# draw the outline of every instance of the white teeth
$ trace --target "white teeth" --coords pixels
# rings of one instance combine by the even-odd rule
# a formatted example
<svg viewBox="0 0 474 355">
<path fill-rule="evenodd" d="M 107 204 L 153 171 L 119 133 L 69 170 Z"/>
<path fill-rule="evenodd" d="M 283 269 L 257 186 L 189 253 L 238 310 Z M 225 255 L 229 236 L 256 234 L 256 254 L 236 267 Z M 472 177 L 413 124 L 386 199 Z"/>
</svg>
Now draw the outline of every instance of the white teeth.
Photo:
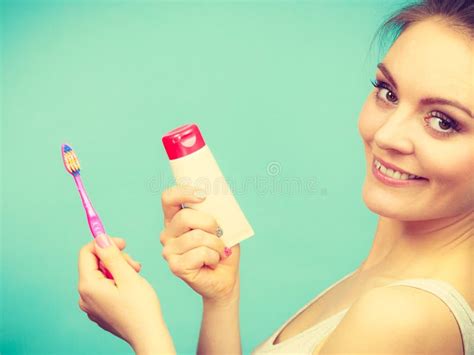
<svg viewBox="0 0 474 355">
<path fill-rule="evenodd" d="M 377 169 L 381 171 L 384 175 L 388 176 L 394 179 L 400 180 L 419 179 L 421 178 L 417 176 L 412 174 L 410 174 L 402 173 L 398 171 L 395 171 L 382 165 L 379 161 L 375 160 L 374 159 L 374 164 Z"/>
</svg>

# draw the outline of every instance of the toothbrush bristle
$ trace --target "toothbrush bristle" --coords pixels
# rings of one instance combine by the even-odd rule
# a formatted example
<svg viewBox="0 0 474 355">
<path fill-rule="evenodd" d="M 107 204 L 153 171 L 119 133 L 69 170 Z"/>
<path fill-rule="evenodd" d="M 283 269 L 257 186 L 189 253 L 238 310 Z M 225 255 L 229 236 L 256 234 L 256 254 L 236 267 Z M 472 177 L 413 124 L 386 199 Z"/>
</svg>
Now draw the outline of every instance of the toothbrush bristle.
<svg viewBox="0 0 474 355">
<path fill-rule="evenodd" d="M 75 176 L 80 174 L 80 166 L 79 161 L 77 157 L 72 148 L 68 145 L 64 144 L 62 148 L 62 154 L 64 165 L 67 171 L 71 174 Z"/>
</svg>

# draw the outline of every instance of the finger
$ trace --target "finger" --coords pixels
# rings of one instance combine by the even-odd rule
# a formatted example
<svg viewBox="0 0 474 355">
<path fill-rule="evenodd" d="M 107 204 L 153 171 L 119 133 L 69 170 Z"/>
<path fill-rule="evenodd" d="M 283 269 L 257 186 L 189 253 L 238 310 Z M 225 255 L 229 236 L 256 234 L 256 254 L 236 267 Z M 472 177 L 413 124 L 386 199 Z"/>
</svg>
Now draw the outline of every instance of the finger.
<svg viewBox="0 0 474 355">
<path fill-rule="evenodd" d="M 79 277 L 88 277 L 90 276 L 102 278 L 103 275 L 99 268 L 99 261 L 93 251 L 94 247 L 93 242 L 90 242 L 82 247 L 79 253 L 78 264 L 79 273 Z M 125 240 L 122 238 L 114 237 L 110 239 L 112 239 L 117 246 L 121 250 L 125 248 L 126 244 Z"/>
<path fill-rule="evenodd" d="M 140 272 L 141 268 L 141 264 L 138 262 L 132 259 L 129 255 L 124 252 L 121 253 L 130 266 L 134 267 L 133 268 L 136 272 Z M 99 260 L 99 268 L 102 272 L 102 276 L 104 276 L 108 279 L 113 279 L 113 277 L 105 266 L 101 260 Z"/>
<path fill-rule="evenodd" d="M 121 284 L 135 280 L 137 276 L 136 272 L 127 262 L 119 249 L 113 242 L 109 236 L 105 234 L 101 234 L 94 239 L 94 251 L 99 258 L 112 275 L 118 287 Z"/>
<path fill-rule="evenodd" d="M 203 190 L 187 185 L 177 185 L 163 191 L 161 199 L 164 218 L 164 223 L 166 227 L 176 213 L 182 209 L 182 204 L 187 202 L 192 203 L 198 203 L 205 200 L 197 197 L 192 194 L 197 190 Z"/>
<path fill-rule="evenodd" d="M 109 280 L 113 281 L 113 277 L 109 270 L 107 269 L 101 260 L 99 260 L 99 269 L 102 273 L 100 277 L 99 278 L 101 279 L 105 277 Z M 133 267 L 136 272 L 140 272 L 141 268 L 141 264 L 132 259 L 129 255 L 123 252 L 122 253 L 123 257 L 124 257 L 129 264 L 129 265 Z"/>
<path fill-rule="evenodd" d="M 78 263 L 79 281 L 88 279 L 93 278 L 99 278 L 104 277 L 102 273 L 99 269 L 98 260 L 96 256 L 93 251 L 94 249 L 94 242 L 92 241 L 81 248 L 79 252 Z"/>
<path fill-rule="evenodd" d="M 87 313 L 88 311 L 88 309 L 86 303 L 80 295 L 79 298 L 78 303 L 79 307 L 82 311 Z"/>
<path fill-rule="evenodd" d="M 89 283 L 91 279 L 94 280 L 99 280 L 102 282 L 106 281 L 110 283 L 111 286 L 115 286 L 115 283 L 112 276 L 101 260 L 99 260 L 96 255 L 96 258 L 98 262 L 98 271 L 93 273 L 92 276 L 80 278 L 80 282 L 85 282 Z"/>
<path fill-rule="evenodd" d="M 181 255 L 195 248 L 203 246 L 207 247 L 215 251 L 219 254 L 221 259 L 224 259 L 226 257 L 225 250 L 225 245 L 222 240 L 215 235 L 198 229 L 193 229 L 183 234 L 178 238 L 173 238 L 164 246 L 162 254 L 165 259 L 169 258 L 169 256 L 174 254 Z"/>
<path fill-rule="evenodd" d="M 176 255 L 171 259 L 170 263 L 170 267 L 174 274 L 176 270 L 180 274 L 184 274 L 189 271 L 197 270 L 205 266 L 208 266 L 212 268 L 215 268 L 219 262 L 220 258 L 219 253 L 207 247 L 202 246 L 197 248 L 192 249 L 186 253 L 181 255 Z"/>
<path fill-rule="evenodd" d="M 168 225 L 168 227 L 163 230 L 160 236 L 160 241 L 164 246 L 169 239 L 179 237 L 192 229 L 199 229 L 212 234 L 217 234 L 218 222 L 214 217 L 207 213 L 190 208 L 185 208 L 176 213 Z"/>
<path fill-rule="evenodd" d="M 126 242 L 123 238 L 113 237 L 111 235 L 110 239 L 111 238 L 117 247 L 121 250 L 123 250 L 126 246 Z"/>
<path fill-rule="evenodd" d="M 141 263 L 140 263 L 136 261 L 128 254 L 122 251 L 122 254 L 123 256 L 130 266 L 132 266 L 136 272 L 139 272 L 141 268 Z"/>
<path fill-rule="evenodd" d="M 138 262 L 134 260 L 126 253 L 122 251 L 122 254 L 130 265 L 134 268 L 136 272 L 139 272 L 141 268 L 141 264 Z M 114 237 L 110 237 L 120 250 L 123 250 L 126 246 L 126 241 L 122 238 Z M 103 261 L 99 261 L 99 267 L 100 269 L 102 265 L 102 272 L 108 273 L 104 266 L 102 262 Z"/>
</svg>

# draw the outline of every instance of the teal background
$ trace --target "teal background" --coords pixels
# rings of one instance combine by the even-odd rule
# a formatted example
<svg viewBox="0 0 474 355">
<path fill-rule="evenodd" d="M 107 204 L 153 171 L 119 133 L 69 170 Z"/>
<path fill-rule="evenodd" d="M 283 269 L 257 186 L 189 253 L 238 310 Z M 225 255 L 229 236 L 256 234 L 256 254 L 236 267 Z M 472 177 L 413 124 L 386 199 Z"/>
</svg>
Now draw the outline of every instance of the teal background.
<svg viewBox="0 0 474 355">
<path fill-rule="evenodd" d="M 91 354 L 132 353 L 128 345 L 91 323 L 77 305 L 77 258 L 80 247 L 91 240 L 81 203 L 71 178 L 64 170 L 59 149 L 63 140 L 72 144 L 81 162 L 83 181 L 109 233 L 127 239 L 127 251 L 144 265 L 142 274 L 153 284 L 162 302 L 165 317 L 179 354 L 195 353 L 201 317 L 201 299 L 184 283 L 172 275 L 162 257 L 158 235 L 162 227 L 161 190 L 174 184 L 161 142 L 161 135 L 184 123 L 197 122 L 227 179 L 243 184 L 244 179 L 268 179 L 265 186 L 248 185 L 235 195 L 257 234 L 242 244 L 241 277 L 241 331 L 244 353 L 249 353 L 298 309 L 324 289 L 360 265 L 370 248 L 378 217 L 365 207 L 360 194 L 366 168 L 363 147 L 357 128 L 358 114 L 371 87 L 377 61 L 376 51 L 369 51 L 369 44 L 379 24 L 401 1 L 358 1 L 270 2 L 163 2 L 139 1 L 1 2 L 2 171 L 1 308 L 2 321 L 1 354 Z M 269 192 L 270 181 L 299 178 L 297 191 Z M 304 182 L 311 182 L 311 191 L 303 187 Z"/>
</svg>

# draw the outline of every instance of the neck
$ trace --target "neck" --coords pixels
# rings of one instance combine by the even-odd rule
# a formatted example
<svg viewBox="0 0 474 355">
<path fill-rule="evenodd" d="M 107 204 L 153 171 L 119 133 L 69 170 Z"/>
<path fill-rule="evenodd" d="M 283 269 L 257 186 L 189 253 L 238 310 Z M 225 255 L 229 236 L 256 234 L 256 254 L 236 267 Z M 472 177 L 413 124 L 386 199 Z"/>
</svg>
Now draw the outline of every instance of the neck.
<svg viewBox="0 0 474 355">
<path fill-rule="evenodd" d="M 401 221 L 380 216 L 373 244 L 366 260 L 361 265 L 358 271 L 374 271 L 378 268 L 396 270 L 402 270 L 422 260 L 429 260 L 432 264 L 436 259 L 453 252 L 461 251 L 468 248 L 469 241 L 474 241 L 474 210 L 464 214 L 452 217 L 423 221 Z"/>
</svg>

